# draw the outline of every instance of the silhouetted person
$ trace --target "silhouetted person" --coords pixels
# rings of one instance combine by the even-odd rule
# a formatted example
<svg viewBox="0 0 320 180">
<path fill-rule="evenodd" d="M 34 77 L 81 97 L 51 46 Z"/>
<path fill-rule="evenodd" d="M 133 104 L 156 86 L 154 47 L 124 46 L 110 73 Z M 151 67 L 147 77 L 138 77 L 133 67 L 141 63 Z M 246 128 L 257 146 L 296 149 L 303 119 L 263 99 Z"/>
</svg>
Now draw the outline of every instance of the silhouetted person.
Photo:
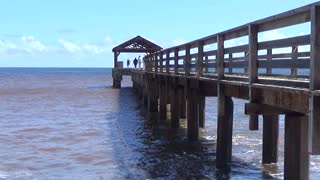
<svg viewBox="0 0 320 180">
<path fill-rule="evenodd" d="M 128 57 L 127 62 L 127 68 L 129 68 L 130 63 L 130 59 Z"/>
<path fill-rule="evenodd" d="M 138 61 L 136 57 L 133 61 L 135 68 L 137 67 Z"/>
<path fill-rule="evenodd" d="M 138 67 L 140 70 L 141 66 L 141 59 L 139 55 L 138 60 Z"/>
</svg>

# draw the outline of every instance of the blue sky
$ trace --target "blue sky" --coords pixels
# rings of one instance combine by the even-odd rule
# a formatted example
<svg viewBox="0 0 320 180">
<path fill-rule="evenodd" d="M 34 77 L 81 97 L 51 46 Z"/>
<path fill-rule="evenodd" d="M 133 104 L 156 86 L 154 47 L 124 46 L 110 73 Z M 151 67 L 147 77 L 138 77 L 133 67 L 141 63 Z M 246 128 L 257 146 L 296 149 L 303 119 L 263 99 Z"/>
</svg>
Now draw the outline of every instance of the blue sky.
<svg viewBox="0 0 320 180">
<path fill-rule="evenodd" d="M 113 67 L 113 56 L 111 48 L 138 35 L 150 40 L 165 48 L 176 45 L 222 31 L 263 18 L 315 2 L 311 0 L 292 0 L 288 1 L 270 0 L 266 1 L 250 0 L 227 0 L 223 1 L 211 0 L 203 0 L 199 1 L 191 0 L 164 0 L 160 1 L 144 0 L 126 0 L 118 1 L 96 0 L 54 0 L 50 1 L 38 0 L 2 0 L 0 8 L 0 67 Z M 302 26 L 296 30 L 289 33 L 303 34 L 307 32 L 309 28 L 303 29 L 307 26 Z M 120 61 L 140 54 L 120 54 Z M 274 32 L 266 36 L 273 36 L 285 37 L 287 33 L 281 32 Z"/>
</svg>

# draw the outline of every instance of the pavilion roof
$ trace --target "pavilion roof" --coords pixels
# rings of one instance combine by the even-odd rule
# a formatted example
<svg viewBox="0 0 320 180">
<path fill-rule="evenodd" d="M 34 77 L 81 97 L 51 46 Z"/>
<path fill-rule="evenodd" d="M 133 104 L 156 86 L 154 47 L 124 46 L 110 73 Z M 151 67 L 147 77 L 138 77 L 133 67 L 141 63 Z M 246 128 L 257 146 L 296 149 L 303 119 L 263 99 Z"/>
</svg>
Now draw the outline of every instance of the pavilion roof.
<svg viewBox="0 0 320 180">
<path fill-rule="evenodd" d="M 117 46 L 112 49 L 113 52 L 139 52 L 144 52 L 149 53 L 158 51 L 162 50 L 162 48 L 154 43 L 145 39 L 140 36 L 135 37 Z"/>
</svg>

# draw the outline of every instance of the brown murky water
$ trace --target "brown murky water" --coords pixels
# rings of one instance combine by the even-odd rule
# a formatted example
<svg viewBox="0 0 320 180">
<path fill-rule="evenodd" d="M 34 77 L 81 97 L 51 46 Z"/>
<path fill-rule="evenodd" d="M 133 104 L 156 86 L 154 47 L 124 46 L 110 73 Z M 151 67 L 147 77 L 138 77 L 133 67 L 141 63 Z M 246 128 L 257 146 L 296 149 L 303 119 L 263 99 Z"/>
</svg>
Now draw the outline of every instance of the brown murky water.
<svg viewBox="0 0 320 180">
<path fill-rule="evenodd" d="M 200 143 L 190 144 L 186 138 L 185 129 L 174 130 L 163 126 L 153 127 L 146 123 L 140 103 L 130 87 L 125 87 L 120 90 L 111 88 L 111 69 L 27 69 L 1 68 L 0 74 L 0 179 L 146 179 L 150 178 L 169 179 L 187 179 L 191 178 L 202 179 L 265 179 L 282 178 L 283 172 L 283 120 L 281 121 L 280 142 L 280 161 L 277 165 L 261 166 L 261 160 L 262 136 L 260 131 L 248 132 L 248 119 L 243 113 L 243 101 L 235 100 L 235 109 L 233 147 L 233 161 L 230 173 L 219 171 L 215 168 L 216 112 L 216 98 L 208 98 L 206 103 L 206 128 L 201 131 L 202 137 Z M 316 179 L 320 177 L 320 159 L 317 155 L 311 158 L 311 178 Z M 131 87 L 131 83 L 127 77 L 122 84 Z"/>
</svg>

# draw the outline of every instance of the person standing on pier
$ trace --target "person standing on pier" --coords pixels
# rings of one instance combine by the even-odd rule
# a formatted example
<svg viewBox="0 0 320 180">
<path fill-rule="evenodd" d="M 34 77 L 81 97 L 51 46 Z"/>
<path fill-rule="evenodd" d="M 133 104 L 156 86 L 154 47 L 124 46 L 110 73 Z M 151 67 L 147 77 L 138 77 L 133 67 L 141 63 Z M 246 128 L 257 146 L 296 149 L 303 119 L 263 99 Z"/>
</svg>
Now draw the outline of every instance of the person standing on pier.
<svg viewBox="0 0 320 180">
<path fill-rule="evenodd" d="M 139 55 L 138 60 L 138 68 L 141 69 L 141 57 Z"/>
<path fill-rule="evenodd" d="M 130 59 L 128 57 L 127 62 L 127 68 L 129 68 L 130 64 Z"/>
<path fill-rule="evenodd" d="M 135 69 L 137 67 L 138 61 L 136 57 L 133 61 Z"/>
</svg>

